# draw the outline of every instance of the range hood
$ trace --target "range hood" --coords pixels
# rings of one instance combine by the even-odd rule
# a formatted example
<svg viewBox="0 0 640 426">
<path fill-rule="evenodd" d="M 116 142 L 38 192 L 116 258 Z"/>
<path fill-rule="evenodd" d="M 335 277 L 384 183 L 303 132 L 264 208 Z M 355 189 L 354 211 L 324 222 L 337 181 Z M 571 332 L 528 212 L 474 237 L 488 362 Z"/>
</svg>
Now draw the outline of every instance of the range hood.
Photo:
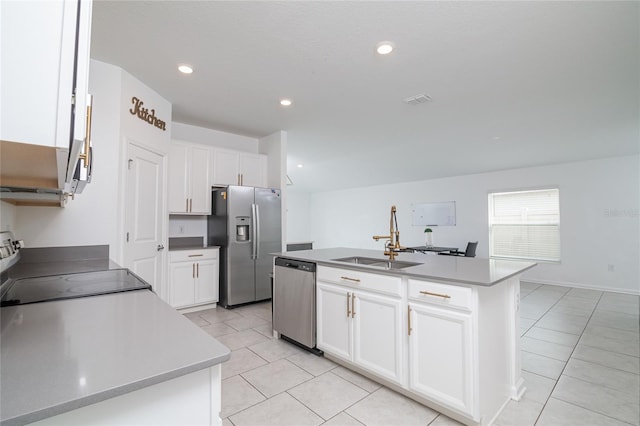
<svg viewBox="0 0 640 426">
<path fill-rule="evenodd" d="M 1 140 L 0 145 L 0 200 L 19 206 L 41 206 L 64 207 L 68 194 L 64 192 L 69 156 L 68 150 L 54 147 L 5 141 Z"/>
</svg>

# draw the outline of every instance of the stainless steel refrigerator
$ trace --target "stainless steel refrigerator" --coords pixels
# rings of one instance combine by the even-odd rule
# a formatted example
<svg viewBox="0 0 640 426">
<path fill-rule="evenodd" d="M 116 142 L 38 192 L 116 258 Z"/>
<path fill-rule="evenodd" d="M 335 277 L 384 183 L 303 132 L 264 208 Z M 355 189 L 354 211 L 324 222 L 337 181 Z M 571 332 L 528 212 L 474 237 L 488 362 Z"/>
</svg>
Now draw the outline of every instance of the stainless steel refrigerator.
<svg viewBox="0 0 640 426">
<path fill-rule="evenodd" d="M 271 279 L 273 264 L 273 256 L 269 253 L 282 252 L 281 235 L 281 194 L 279 189 L 259 188 L 240 186 L 230 186 L 222 189 L 214 189 L 212 193 L 212 213 L 208 218 L 208 245 L 220 245 L 220 295 L 219 304 L 224 307 L 232 307 L 243 304 L 272 298 Z"/>
</svg>

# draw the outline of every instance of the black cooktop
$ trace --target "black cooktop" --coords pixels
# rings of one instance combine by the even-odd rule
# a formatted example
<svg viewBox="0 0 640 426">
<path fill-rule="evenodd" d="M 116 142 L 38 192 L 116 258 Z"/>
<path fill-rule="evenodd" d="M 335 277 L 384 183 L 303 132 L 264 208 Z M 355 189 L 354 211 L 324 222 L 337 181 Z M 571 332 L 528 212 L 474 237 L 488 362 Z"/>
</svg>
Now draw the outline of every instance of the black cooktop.
<svg viewBox="0 0 640 426">
<path fill-rule="evenodd" d="M 144 289 L 151 290 L 151 286 L 127 269 L 113 269 L 103 271 L 68 274 L 17 279 L 8 285 L 6 290 L 0 299 L 0 306 L 10 306 L 99 295 Z"/>
</svg>

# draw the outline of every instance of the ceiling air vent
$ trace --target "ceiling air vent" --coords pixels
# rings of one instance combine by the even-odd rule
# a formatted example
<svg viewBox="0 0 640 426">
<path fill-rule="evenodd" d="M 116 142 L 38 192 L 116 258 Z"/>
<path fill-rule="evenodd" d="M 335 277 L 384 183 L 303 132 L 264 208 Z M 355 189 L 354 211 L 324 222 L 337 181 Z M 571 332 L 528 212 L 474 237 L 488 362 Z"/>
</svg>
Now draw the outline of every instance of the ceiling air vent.
<svg viewBox="0 0 640 426">
<path fill-rule="evenodd" d="M 428 95 L 424 94 L 421 94 L 406 98 L 402 101 L 410 105 L 416 105 L 427 102 L 432 100 L 432 98 Z"/>
</svg>

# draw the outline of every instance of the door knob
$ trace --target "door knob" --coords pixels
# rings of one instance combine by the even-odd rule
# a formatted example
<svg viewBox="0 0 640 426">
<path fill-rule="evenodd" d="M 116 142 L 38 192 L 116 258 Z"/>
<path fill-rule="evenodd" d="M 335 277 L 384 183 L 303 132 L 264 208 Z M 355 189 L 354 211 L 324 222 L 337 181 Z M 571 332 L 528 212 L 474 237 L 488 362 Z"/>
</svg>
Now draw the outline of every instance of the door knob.
<svg viewBox="0 0 640 426">
<path fill-rule="evenodd" d="M 157 251 L 161 251 L 165 249 L 163 248 L 165 248 L 163 244 L 159 244 L 157 247 Z"/>
</svg>

